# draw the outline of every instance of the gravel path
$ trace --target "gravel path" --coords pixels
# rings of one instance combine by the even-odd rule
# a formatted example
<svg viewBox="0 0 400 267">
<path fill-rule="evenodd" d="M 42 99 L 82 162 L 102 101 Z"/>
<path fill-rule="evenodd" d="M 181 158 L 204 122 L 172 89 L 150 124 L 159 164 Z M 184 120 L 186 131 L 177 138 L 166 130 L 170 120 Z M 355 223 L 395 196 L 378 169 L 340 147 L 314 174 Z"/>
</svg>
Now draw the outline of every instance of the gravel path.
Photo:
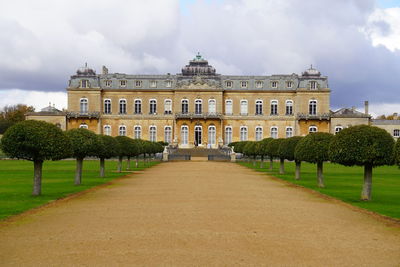
<svg viewBox="0 0 400 267">
<path fill-rule="evenodd" d="M 47 207 L 9 222 L 0 222 L 0 265 L 31 266 L 125 266 L 140 265 L 150 266 L 171 265 L 175 266 L 214 265 L 335 266 L 400 266 L 400 228 L 378 220 L 371 216 L 273 179 L 236 164 L 211 162 L 175 162 L 161 164 L 137 174 L 118 180 L 113 184 Z"/>
</svg>

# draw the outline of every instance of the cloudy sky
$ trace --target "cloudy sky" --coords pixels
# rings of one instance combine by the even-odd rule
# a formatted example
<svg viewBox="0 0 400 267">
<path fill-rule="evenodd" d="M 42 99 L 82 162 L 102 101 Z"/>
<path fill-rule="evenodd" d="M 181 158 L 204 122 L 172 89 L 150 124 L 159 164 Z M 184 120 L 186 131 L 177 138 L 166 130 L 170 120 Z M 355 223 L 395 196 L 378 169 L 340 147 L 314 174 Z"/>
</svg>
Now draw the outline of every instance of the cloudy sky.
<svg viewBox="0 0 400 267">
<path fill-rule="evenodd" d="M 67 106 L 65 89 L 70 75 L 86 62 L 99 73 L 103 64 L 113 72 L 131 73 L 177 73 L 199 50 L 221 74 L 239 74 L 262 75 L 300 73 L 312 64 L 329 78 L 329 85 L 332 90 L 331 105 L 333 109 L 345 106 L 363 107 L 363 100 L 369 100 L 373 114 L 400 112 L 400 0 L 198 0 L 45 0 L 13 0 L 2 4 L 0 12 L 0 106 L 24 102 L 39 109 L 51 102 L 61 109 Z"/>
</svg>

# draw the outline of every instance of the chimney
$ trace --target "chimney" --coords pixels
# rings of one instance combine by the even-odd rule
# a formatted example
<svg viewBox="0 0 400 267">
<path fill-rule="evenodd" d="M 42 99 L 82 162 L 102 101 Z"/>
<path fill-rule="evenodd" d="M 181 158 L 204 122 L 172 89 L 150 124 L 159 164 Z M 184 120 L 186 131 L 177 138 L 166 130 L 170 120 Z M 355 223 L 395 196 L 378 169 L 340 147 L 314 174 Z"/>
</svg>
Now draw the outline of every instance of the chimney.
<svg viewBox="0 0 400 267">
<path fill-rule="evenodd" d="M 107 66 L 103 66 L 102 69 L 102 74 L 104 75 L 108 74 L 108 68 L 105 67 Z"/>
<path fill-rule="evenodd" d="M 364 102 L 365 110 L 365 114 L 368 115 L 369 115 L 369 102 L 367 101 Z"/>
</svg>

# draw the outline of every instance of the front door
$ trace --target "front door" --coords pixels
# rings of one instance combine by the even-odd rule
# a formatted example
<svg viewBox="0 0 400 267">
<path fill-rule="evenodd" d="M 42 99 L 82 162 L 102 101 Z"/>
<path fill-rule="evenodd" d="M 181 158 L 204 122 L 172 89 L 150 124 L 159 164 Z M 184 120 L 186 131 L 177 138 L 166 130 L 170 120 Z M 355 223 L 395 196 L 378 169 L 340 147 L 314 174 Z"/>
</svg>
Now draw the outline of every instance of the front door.
<svg viewBox="0 0 400 267">
<path fill-rule="evenodd" d="M 202 141 L 202 127 L 200 126 L 195 126 L 195 136 L 194 141 L 195 139 L 194 144 L 196 146 L 201 145 Z"/>
</svg>

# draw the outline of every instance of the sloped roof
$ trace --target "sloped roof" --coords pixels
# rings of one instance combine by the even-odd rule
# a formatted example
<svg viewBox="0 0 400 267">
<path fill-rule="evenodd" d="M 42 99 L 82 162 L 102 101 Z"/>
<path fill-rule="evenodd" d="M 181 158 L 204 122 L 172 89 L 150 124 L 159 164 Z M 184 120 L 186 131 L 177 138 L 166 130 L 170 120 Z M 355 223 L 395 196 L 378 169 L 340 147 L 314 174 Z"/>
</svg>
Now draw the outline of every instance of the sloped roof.
<svg viewBox="0 0 400 267">
<path fill-rule="evenodd" d="M 331 117 L 337 117 L 356 118 L 370 118 L 371 116 L 362 112 L 355 110 L 357 109 L 351 108 L 342 108 L 340 109 L 332 112 Z"/>
</svg>

